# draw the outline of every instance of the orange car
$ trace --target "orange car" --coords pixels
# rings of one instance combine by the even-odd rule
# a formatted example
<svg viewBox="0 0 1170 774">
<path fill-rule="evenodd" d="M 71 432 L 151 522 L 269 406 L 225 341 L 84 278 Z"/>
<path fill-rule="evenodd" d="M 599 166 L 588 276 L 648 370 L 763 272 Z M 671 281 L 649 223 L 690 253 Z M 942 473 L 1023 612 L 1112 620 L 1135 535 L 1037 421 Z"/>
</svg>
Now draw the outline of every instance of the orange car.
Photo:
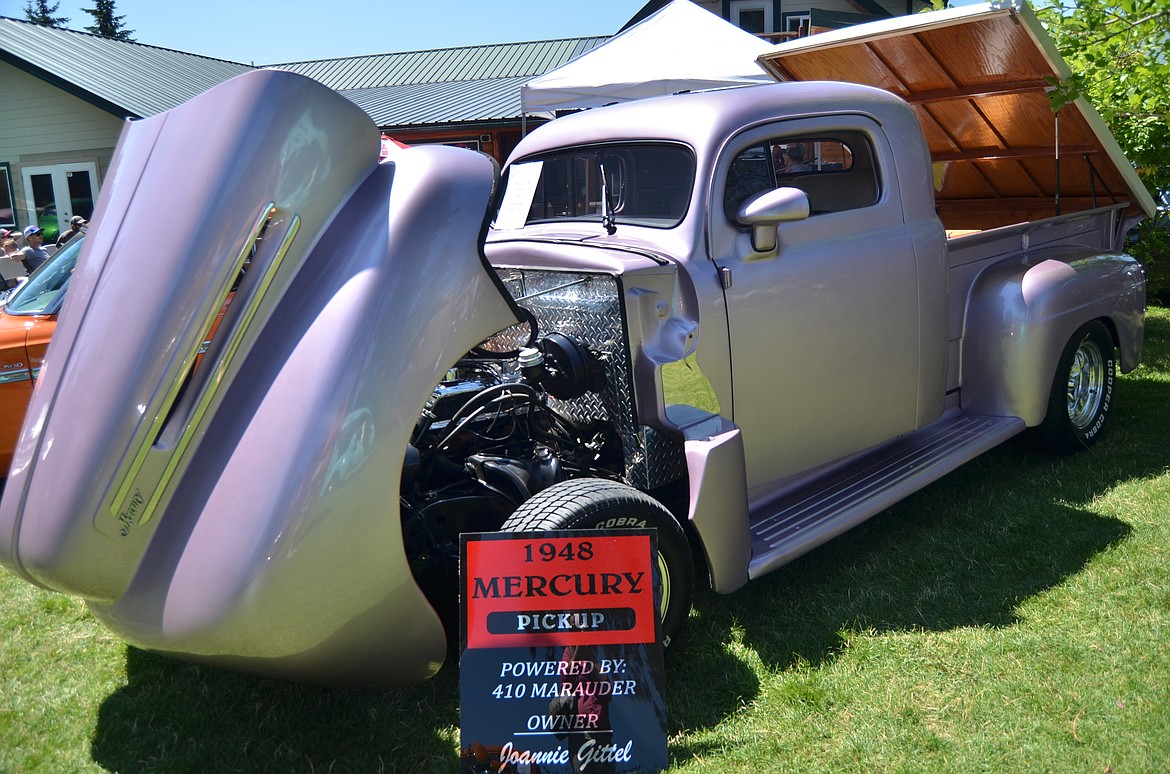
<svg viewBox="0 0 1170 774">
<path fill-rule="evenodd" d="M 35 380 L 39 374 L 42 363 L 84 238 L 78 238 L 56 253 L 32 274 L 26 282 L 12 291 L 0 307 L 0 471 L 6 476 L 21 429 Z"/>
</svg>

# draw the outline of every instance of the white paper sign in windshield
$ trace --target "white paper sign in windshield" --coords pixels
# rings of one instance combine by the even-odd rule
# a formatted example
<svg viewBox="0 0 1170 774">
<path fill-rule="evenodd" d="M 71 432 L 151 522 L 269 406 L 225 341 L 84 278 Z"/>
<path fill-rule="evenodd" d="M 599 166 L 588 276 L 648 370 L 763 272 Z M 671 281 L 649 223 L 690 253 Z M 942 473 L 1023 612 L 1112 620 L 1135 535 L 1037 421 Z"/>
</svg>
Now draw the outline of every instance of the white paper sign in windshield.
<svg viewBox="0 0 1170 774">
<path fill-rule="evenodd" d="M 495 228 L 505 230 L 523 228 L 530 211 L 543 166 L 542 160 L 513 165 L 509 170 L 507 187 L 494 224 Z"/>
</svg>

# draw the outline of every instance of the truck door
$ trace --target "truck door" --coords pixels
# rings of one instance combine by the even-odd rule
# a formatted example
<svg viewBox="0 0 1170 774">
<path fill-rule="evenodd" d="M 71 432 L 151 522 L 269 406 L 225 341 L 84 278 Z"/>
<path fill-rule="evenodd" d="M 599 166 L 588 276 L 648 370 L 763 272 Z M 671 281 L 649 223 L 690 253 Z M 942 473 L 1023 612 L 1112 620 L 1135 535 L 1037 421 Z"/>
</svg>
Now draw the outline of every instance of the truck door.
<svg viewBox="0 0 1170 774">
<path fill-rule="evenodd" d="M 712 193 L 712 254 L 723 278 L 731 346 L 734 420 L 743 432 L 750 488 L 757 491 L 778 480 L 854 453 L 914 429 L 919 379 L 919 295 L 913 243 L 904 219 L 893 170 L 892 151 L 879 127 L 868 119 L 852 116 L 786 122 L 740 134 L 719 166 Z M 740 204 L 753 194 L 781 186 L 800 188 L 809 196 L 809 218 L 779 224 L 777 249 L 766 254 L 753 251 L 751 230 L 734 222 Z"/>
</svg>

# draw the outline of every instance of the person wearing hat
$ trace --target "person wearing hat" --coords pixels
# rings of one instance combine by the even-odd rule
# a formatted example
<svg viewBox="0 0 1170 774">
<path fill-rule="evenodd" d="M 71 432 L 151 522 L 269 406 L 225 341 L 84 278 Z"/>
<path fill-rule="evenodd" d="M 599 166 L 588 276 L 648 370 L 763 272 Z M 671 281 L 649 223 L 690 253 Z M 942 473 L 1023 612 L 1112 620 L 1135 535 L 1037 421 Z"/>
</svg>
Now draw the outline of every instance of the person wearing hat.
<svg viewBox="0 0 1170 774">
<path fill-rule="evenodd" d="M 5 229 L 0 229 L 0 243 L 4 240 L 12 240 L 16 242 L 19 248 L 23 236 L 20 230 L 16 229 L 9 230 Z"/>
<path fill-rule="evenodd" d="M 81 232 L 82 227 L 87 226 L 87 220 L 79 215 L 75 215 L 70 220 L 70 229 L 62 232 L 56 241 L 56 247 L 59 249 L 65 245 L 68 241 Z"/>
<path fill-rule="evenodd" d="M 19 232 L 12 231 L 0 236 L 0 274 L 0 290 L 12 288 L 19 284 L 19 279 L 27 276 L 21 261 L 22 256 L 16 242 L 12 237 L 16 236 Z"/>
<path fill-rule="evenodd" d="M 49 254 L 43 247 L 43 230 L 36 225 L 28 225 L 23 232 L 27 245 L 21 250 L 22 256 L 22 262 L 25 268 L 30 274 L 49 258 Z"/>
</svg>

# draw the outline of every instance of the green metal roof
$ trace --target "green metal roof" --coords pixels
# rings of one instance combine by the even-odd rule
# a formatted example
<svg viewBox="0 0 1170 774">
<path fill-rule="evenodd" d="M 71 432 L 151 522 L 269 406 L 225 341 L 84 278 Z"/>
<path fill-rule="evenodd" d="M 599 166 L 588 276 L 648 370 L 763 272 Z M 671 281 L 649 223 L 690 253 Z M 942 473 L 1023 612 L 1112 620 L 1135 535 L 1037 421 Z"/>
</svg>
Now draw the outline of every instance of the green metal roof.
<svg viewBox="0 0 1170 774">
<path fill-rule="evenodd" d="M 337 90 L 367 112 L 380 127 L 429 127 L 513 120 L 521 118 L 520 85 L 583 54 L 608 40 L 607 35 L 531 42 L 460 47 L 279 64 L 269 66 L 302 74 Z"/>
<path fill-rule="evenodd" d="M 254 68 L 247 65 L 131 42 L 113 40 L 83 32 L 42 26 L 6 17 L 0 17 L 0 60 L 32 74 L 118 117 L 147 117 L 174 107 L 215 85 Z"/>
<path fill-rule="evenodd" d="M 527 81 L 584 54 L 608 40 L 607 35 L 520 43 L 497 43 L 490 46 L 469 46 L 341 58 L 273 65 L 269 67 L 297 72 L 340 92 L 365 111 L 380 127 L 437 126 L 515 120 L 522 116 L 518 90 Z"/>
<path fill-rule="evenodd" d="M 340 92 L 370 115 L 379 127 L 436 126 L 474 122 L 478 123 L 507 120 L 518 120 L 521 116 L 520 88 L 529 76 L 474 81 L 416 84 L 345 90 Z"/>
<path fill-rule="evenodd" d="M 312 78 L 339 91 L 380 87 L 490 80 L 490 79 L 538 76 L 592 49 L 606 40 L 608 36 L 600 36 L 519 43 L 497 44 L 371 55 L 269 65 L 272 68 L 292 71 Z"/>
</svg>

